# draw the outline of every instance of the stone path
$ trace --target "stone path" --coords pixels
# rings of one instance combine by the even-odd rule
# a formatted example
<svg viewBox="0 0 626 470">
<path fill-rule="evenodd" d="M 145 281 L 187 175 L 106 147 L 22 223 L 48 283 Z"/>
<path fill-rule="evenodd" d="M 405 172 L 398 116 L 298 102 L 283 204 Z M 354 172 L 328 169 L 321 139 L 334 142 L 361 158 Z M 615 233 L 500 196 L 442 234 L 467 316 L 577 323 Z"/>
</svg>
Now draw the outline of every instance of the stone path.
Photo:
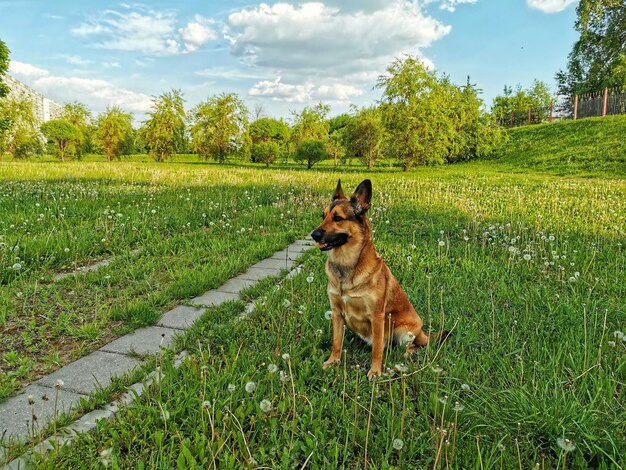
<svg viewBox="0 0 626 470">
<path fill-rule="evenodd" d="M 190 301 L 192 306 L 178 306 L 165 313 L 155 326 L 145 327 L 111 342 L 91 354 L 71 363 L 27 386 L 17 395 L 0 404 L 0 437 L 24 440 L 28 438 L 33 409 L 28 402 L 28 395 L 32 396 L 35 402 L 34 408 L 38 429 L 51 421 L 54 416 L 55 398 L 58 388 L 58 399 L 56 407 L 58 413 L 67 411 L 101 387 L 107 387 L 113 378 L 131 371 L 142 363 L 136 354 L 158 353 L 161 347 L 168 348 L 172 343 L 176 335 L 187 329 L 203 314 L 207 307 L 215 306 L 227 301 L 238 299 L 241 291 L 266 277 L 278 275 L 283 269 L 290 269 L 295 266 L 297 258 L 314 244 L 309 240 L 298 240 L 284 249 L 250 267 L 245 273 L 229 280 L 219 288 L 208 291 Z M 92 413 L 107 415 L 114 412 L 106 409 L 92 412 L 77 421 L 93 419 Z M 49 397 L 47 401 L 41 400 L 43 396 Z M 3 450 L 0 445 L 0 458 Z"/>
</svg>

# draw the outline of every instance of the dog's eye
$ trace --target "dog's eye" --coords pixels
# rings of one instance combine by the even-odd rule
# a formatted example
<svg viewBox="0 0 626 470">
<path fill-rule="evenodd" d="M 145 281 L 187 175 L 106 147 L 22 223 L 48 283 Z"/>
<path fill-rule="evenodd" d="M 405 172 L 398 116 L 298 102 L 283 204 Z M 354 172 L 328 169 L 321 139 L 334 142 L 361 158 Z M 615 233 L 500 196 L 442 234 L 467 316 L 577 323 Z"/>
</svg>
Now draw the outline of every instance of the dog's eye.
<svg viewBox="0 0 626 470">
<path fill-rule="evenodd" d="M 338 215 L 334 215 L 333 220 L 335 222 L 339 222 L 343 220 L 343 218 L 342 217 Z"/>
</svg>

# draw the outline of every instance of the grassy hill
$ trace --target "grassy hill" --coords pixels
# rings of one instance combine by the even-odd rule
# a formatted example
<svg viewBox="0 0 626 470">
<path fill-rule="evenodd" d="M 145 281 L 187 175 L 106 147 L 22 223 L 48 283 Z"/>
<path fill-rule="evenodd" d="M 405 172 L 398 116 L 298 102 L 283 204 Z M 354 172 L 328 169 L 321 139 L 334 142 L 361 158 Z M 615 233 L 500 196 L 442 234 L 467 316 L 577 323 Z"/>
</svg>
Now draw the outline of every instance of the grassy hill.
<svg viewBox="0 0 626 470">
<path fill-rule="evenodd" d="M 508 140 L 489 158 L 505 166 L 508 170 L 537 171 L 561 175 L 596 176 L 602 175 L 611 176 L 626 176 L 626 115 L 600 118 L 593 118 L 517 128 L 508 131 Z"/>
</svg>

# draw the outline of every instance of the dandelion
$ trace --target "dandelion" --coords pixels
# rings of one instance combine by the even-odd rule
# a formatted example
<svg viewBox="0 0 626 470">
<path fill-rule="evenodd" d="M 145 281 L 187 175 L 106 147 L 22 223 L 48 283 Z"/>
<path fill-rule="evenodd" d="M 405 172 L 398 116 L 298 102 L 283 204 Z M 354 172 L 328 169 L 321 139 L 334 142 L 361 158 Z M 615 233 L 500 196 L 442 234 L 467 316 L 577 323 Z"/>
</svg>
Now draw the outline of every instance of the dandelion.
<svg viewBox="0 0 626 470">
<path fill-rule="evenodd" d="M 331 320 L 333 315 L 333 314 L 331 310 L 329 310 L 325 312 L 324 316 L 326 320 Z"/>
<path fill-rule="evenodd" d="M 558 439 L 557 437 L 557 444 L 565 453 L 570 452 L 576 449 L 576 445 L 569 439 L 563 437 L 559 437 Z"/>
<path fill-rule="evenodd" d="M 401 336 L 399 343 L 400 343 L 400 346 L 407 346 L 411 344 L 414 340 L 415 339 L 415 335 L 411 332 L 407 332 Z"/>
<path fill-rule="evenodd" d="M 460 412 L 464 410 L 464 405 L 460 404 L 458 401 L 456 401 L 452 409 L 456 412 Z"/>
<path fill-rule="evenodd" d="M 63 380 L 59 379 L 58 379 L 55 384 L 55 388 L 59 388 L 63 386 L 64 384 Z"/>
<path fill-rule="evenodd" d="M 614 341 L 608 341 L 608 346 L 613 347 L 617 346 L 616 345 L 616 342 Z"/>
<path fill-rule="evenodd" d="M 157 211 L 154 209 L 152 209 L 151 212 L 152 214 L 156 214 Z"/>
<path fill-rule="evenodd" d="M 276 373 L 278 370 L 278 366 L 274 364 L 269 364 L 267 368 L 269 373 Z"/>
<path fill-rule="evenodd" d="M 291 302 L 287 299 L 286 298 L 283 302 L 283 306 L 286 308 L 290 306 L 291 304 Z"/>
<path fill-rule="evenodd" d="M 408 372 L 408 367 L 405 365 L 401 363 L 400 364 L 396 364 L 394 367 L 395 370 L 401 373 L 405 373 Z"/>
<path fill-rule="evenodd" d="M 251 381 L 250 381 L 246 383 L 245 388 L 246 392 L 250 394 L 254 393 L 257 387 L 255 383 Z"/>
<path fill-rule="evenodd" d="M 232 394 L 236 389 L 235 385 L 233 384 L 228 384 L 227 388 L 228 392 Z"/>
<path fill-rule="evenodd" d="M 445 396 L 439 398 L 439 402 L 443 404 L 446 404 L 448 400 L 448 396 L 447 395 L 443 395 Z"/>
<path fill-rule="evenodd" d="M 266 399 L 265 399 L 260 402 L 260 407 L 263 412 L 268 413 L 272 408 L 272 404 L 270 400 Z"/>
<path fill-rule="evenodd" d="M 445 245 L 445 241 L 441 240 L 439 240 L 438 245 L 440 247 L 446 246 Z"/>
<path fill-rule="evenodd" d="M 70 249 L 66 247 L 64 250 L 65 253 L 67 253 L 71 250 Z"/>
<path fill-rule="evenodd" d="M 442 372 L 443 370 L 443 368 L 438 365 L 432 367 L 432 371 L 437 374 Z"/>
<path fill-rule="evenodd" d="M 110 462 L 110 457 L 112 452 L 112 448 L 106 448 L 108 449 L 103 449 L 99 454 L 101 463 L 107 468 Z"/>
<path fill-rule="evenodd" d="M 529 253 L 525 253 L 527 254 L 524 254 L 523 258 L 525 259 L 523 260 L 530 261 L 532 257 L 531 256 Z"/>
<path fill-rule="evenodd" d="M 32 395 L 28 395 L 27 398 L 28 403 L 29 405 L 33 405 L 34 403 L 34 399 Z"/>
<path fill-rule="evenodd" d="M 206 409 L 207 409 L 211 407 L 211 402 L 206 400 L 202 402 L 202 407 Z"/>
<path fill-rule="evenodd" d="M 471 389 L 469 385 L 465 383 L 464 382 L 461 386 L 461 390 L 465 391 L 469 391 Z"/>
<path fill-rule="evenodd" d="M 307 283 L 311 284 L 314 280 L 314 274 L 312 273 L 310 273 L 308 277 L 306 279 Z"/>
<path fill-rule="evenodd" d="M 21 263 L 17 263 L 17 262 L 13 264 L 12 267 L 13 270 L 18 271 L 21 269 L 22 269 L 22 267 Z"/>
<path fill-rule="evenodd" d="M 625 341 L 626 339 L 626 335 L 622 332 L 618 330 L 615 330 L 613 334 L 615 338 L 620 339 L 618 340 Z"/>
<path fill-rule="evenodd" d="M 281 370 L 279 373 L 279 378 L 281 382 L 287 382 L 289 379 L 289 375 L 284 372 L 286 371 Z"/>
<path fill-rule="evenodd" d="M 283 355 L 281 356 L 283 360 L 288 361 L 290 360 L 290 354 L 288 353 L 283 353 L 285 354 L 281 354 Z"/>
<path fill-rule="evenodd" d="M 399 451 L 400 450 L 403 448 L 404 444 L 402 439 L 397 438 L 395 439 L 394 439 L 392 444 L 394 449 Z"/>
</svg>

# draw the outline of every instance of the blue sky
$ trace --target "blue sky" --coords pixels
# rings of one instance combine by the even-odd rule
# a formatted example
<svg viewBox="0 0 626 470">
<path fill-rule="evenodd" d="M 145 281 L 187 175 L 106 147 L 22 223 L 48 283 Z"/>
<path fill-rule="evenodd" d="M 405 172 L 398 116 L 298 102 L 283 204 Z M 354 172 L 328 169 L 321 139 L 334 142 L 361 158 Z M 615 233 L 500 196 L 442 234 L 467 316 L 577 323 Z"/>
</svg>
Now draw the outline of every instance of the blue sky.
<svg viewBox="0 0 626 470">
<path fill-rule="evenodd" d="M 567 55 L 577 37 L 574 28 L 576 0 L 326 0 L 315 2 L 194 1 L 158 1 L 142 3 L 74 0 L 38 1 L 0 1 L 0 38 L 11 48 L 11 74 L 59 103 L 79 101 L 88 105 L 96 115 L 110 105 L 118 105 L 141 120 L 150 105 L 150 97 L 177 87 L 183 91 L 187 108 L 220 92 L 237 92 L 251 111 L 260 106 L 265 115 L 288 118 L 291 112 L 322 101 L 331 105 L 331 115 L 349 110 L 349 104 L 370 105 L 381 95 L 373 86 L 393 58 L 408 54 L 417 55 L 439 72 L 449 74 L 455 83 L 464 84 L 467 76 L 483 90 L 483 98 L 488 106 L 505 84 L 529 87 L 534 79 L 544 80 L 554 89 L 554 73 L 566 65 Z"/>
</svg>

